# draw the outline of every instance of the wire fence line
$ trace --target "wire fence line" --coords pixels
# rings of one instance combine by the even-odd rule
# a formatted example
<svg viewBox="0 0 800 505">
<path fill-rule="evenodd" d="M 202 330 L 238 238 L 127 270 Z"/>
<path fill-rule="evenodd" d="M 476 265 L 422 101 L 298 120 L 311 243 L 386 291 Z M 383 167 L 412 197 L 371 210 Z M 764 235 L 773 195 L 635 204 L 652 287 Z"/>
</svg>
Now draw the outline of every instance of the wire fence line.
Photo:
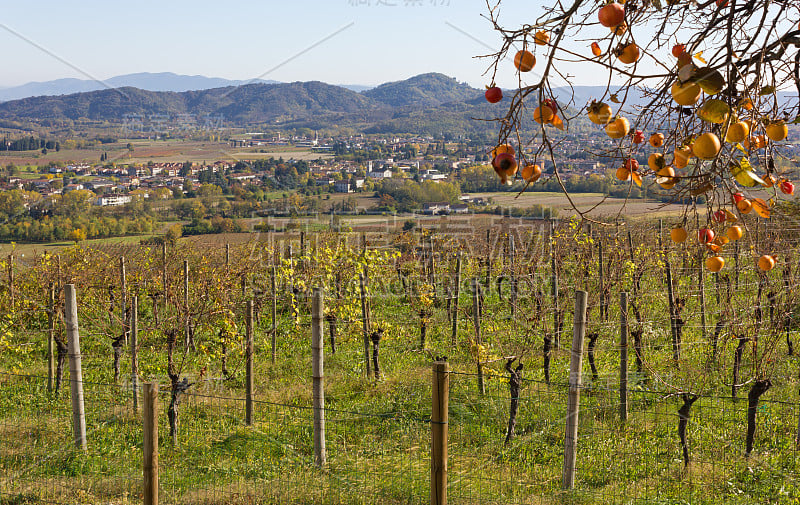
<svg viewBox="0 0 800 505">
<path fill-rule="evenodd" d="M 799 496 L 796 433 L 800 403 L 766 400 L 759 403 L 755 441 L 759 455 L 747 459 L 743 445 L 747 430 L 748 402 L 727 397 L 701 397 L 693 407 L 687 427 L 688 466 L 684 463 L 678 430 L 680 401 L 676 396 L 650 391 L 631 391 L 628 422 L 619 421 L 617 389 L 582 388 L 575 489 L 563 492 L 558 461 L 563 457 L 568 385 L 529 382 L 515 399 L 508 394 L 508 377 L 495 377 L 483 396 L 473 388 L 475 373 L 451 373 L 449 409 L 448 502 L 453 503 L 701 503 L 708 493 L 739 494 L 762 503 L 786 503 Z M 253 425 L 245 426 L 244 398 L 186 392 L 180 404 L 179 444 L 171 445 L 165 412 L 171 393 L 162 390 L 160 397 L 160 503 L 267 503 L 278 502 L 338 503 L 421 503 L 429 501 L 431 456 L 430 441 L 430 397 L 413 399 L 390 410 L 361 412 L 326 407 L 328 460 L 324 468 L 315 467 L 312 448 L 312 408 L 306 403 L 288 404 L 256 399 Z M 84 382 L 89 446 L 85 454 L 73 448 L 68 391 L 56 399 L 47 395 L 44 377 L 1 373 L 0 503 L 142 503 L 142 420 L 133 410 L 130 394 L 118 385 Z M 747 496 L 748 479 L 774 479 L 774 497 Z M 515 436 L 506 444 L 510 400 L 519 401 Z M 718 474 L 727 475 L 727 489 L 713 489 Z M 654 430 L 672 434 L 653 438 Z"/>
</svg>

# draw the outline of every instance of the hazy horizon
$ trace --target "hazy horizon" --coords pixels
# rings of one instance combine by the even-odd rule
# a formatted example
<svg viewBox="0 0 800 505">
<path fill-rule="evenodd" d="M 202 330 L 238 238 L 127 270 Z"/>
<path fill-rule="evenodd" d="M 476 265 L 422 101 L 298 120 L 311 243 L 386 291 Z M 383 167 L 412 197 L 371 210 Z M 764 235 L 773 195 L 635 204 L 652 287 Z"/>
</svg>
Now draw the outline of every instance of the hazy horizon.
<svg viewBox="0 0 800 505">
<path fill-rule="evenodd" d="M 488 13 L 484 0 L 300 0 L 282 3 L 241 2 L 227 9 L 209 1 L 191 2 L 180 0 L 166 3 L 144 0 L 136 5 L 107 3 L 90 0 L 77 5 L 46 0 L 38 5 L 45 16 L 31 16 L 29 7 L 19 4 L 4 6 L 4 16 L 0 24 L 0 41 L 3 45 L 5 58 L 0 87 L 6 88 L 66 78 L 105 80 L 119 75 L 168 72 L 236 80 L 264 79 L 285 82 L 316 80 L 336 84 L 372 86 L 429 72 L 439 72 L 480 89 L 491 81 L 491 74 L 484 76 L 490 60 L 475 57 L 499 50 L 502 41 L 484 16 Z M 511 27 L 536 18 L 543 10 L 521 0 L 504 0 L 501 16 Z M 514 67 L 508 60 L 497 75 L 497 84 L 508 88 L 520 85 Z M 591 84 L 591 76 L 576 76 L 574 84 Z M 527 75 L 532 83 L 536 78 L 535 71 Z"/>
</svg>

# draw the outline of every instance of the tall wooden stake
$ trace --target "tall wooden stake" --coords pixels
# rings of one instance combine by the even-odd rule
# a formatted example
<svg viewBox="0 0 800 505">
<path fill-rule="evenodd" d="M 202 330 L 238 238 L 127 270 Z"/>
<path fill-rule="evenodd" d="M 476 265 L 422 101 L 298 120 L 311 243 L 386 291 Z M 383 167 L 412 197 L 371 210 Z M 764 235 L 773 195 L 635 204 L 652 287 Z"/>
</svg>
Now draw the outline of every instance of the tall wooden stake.
<svg viewBox="0 0 800 505">
<path fill-rule="evenodd" d="M 485 386 L 483 374 L 483 364 L 481 361 L 480 347 L 482 342 L 481 332 L 480 309 L 480 293 L 481 287 L 477 278 L 473 278 L 472 282 L 473 300 L 473 318 L 475 329 L 475 342 L 477 350 L 476 363 L 477 361 L 478 388 L 481 394 L 485 394 Z"/>
<path fill-rule="evenodd" d="M 194 344 L 191 335 L 189 311 L 189 265 L 188 260 L 184 260 L 183 265 L 183 286 L 184 324 L 184 342 L 186 348 L 193 348 Z"/>
<path fill-rule="evenodd" d="M 66 284 L 65 289 L 65 321 L 68 340 L 68 349 L 70 368 L 70 386 L 73 420 L 73 432 L 74 442 L 77 447 L 85 451 L 87 449 L 82 372 L 81 365 L 81 357 L 76 292 L 74 284 Z"/>
<path fill-rule="evenodd" d="M 314 288 L 313 293 L 312 320 L 312 362 L 314 425 L 314 454 L 315 464 L 319 467 L 325 466 L 326 461 L 325 435 L 324 386 L 324 353 L 323 344 L 324 296 L 322 288 Z"/>
<path fill-rule="evenodd" d="M 56 286 L 52 281 L 48 288 L 49 294 L 48 327 L 48 341 L 47 346 L 48 368 L 48 380 L 47 387 L 48 393 L 52 393 L 53 389 L 53 384 L 55 372 L 55 366 L 54 345 L 56 317 L 55 316 L 55 292 Z"/>
<path fill-rule="evenodd" d="M 574 483 L 576 464 L 579 408 L 581 381 L 582 357 L 583 343 L 586 327 L 587 291 L 576 291 L 575 296 L 574 328 L 570 364 L 568 408 L 566 427 L 564 457 L 564 465 L 562 477 L 562 488 L 566 490 L 574 488 Z"/>
<path fill-rule="evenodd" d="M 164 318 L 168 317 L 167 316 L 167 312 L 169 305 L 168 295 L 167 280 L 167 246 L 166 242 L 162 242 L 162 284 L 164 307 Z"/>
<path fill-rule="evenodd" d="M 253 422 L 253 391 L 254 387 L 253 366 L 254 337 L 253 333 L 254 323 L 254 309 L 252 300 L 247 300 L 246 305 L 246 360 L 246 378 L 245 383 L 246 405 L 245 422 L 249 427 Z"/>
<path fill-rule="evenodd" d="M 120 311 L 120 318 L 124 339 L 124 343 L 127 344 L 129 336 L 128 333 L 128 319 L 129 315 L 127 313 L 127 278 L 126 273 L 125 256 L 120 256 L 120 281 L 121 291 L 120 304 L 121 302 Z"/>
<path fill-rule="evenodd" d="M 432 232 L 429 238 L 429 270 L 430 282 L 432 289 L 434 297 L 435 299 L 437 296 L 437 290 L 435 270 L 434 238 Z"/>
<path fill-rule="evenodd" d="M 371 375 L 371 368 L 369 352 L 370 343 L 369 332 L 369 326 L 366 295 L 365 280 L 363 273 L 359 273 L 360 296 L 362 315 L 363 342 L 364 350 L 364 356 L 366 377 L 369 378 Z"/>
<path fill-rule="evenodd" d="M 158 505 L 159 472 L 158 399 L 158 383 L 145 383 L 144 388 L 143 451 L 143 505 Z"/>
<path fill-rule="evenodd" d="M 673 287 L 671 266 L 667 248 L 663 246 L 663 220 L 659 220 L 659 245 L 662 249 L 664 256 L 664 265 L 666 281 L 668 293 L 668 300 L 670 324 L 671 335 L 672 339 L 673 357 L 674 362 L 678 364 L 680 360 L 680 348 L 678 338 L 678 331 L 676 321 L 676 310 L 674 292 Z"/>
<path fill-rule="evenodd" d="M 517 281 L 515 273 L 515 268 L 516 264 L 515 257 L 515 243 L 513 233 L 510 229 L 508 235 L 509 263 L 509 273 L 511 288 L 511 314 L 512 320 L 515 319 L 517 302 Z"/>
<path fill-rule="evenodd" d="M 452 322 L 452 330 L 451 339 L 452 345 L 456 345 L 457 341 L 458 321 L 459 316 L 458 314 L 460 291 L 462 268 L 462 256 L 460 251 L 457 256 L 456 269 L 456 276 L 454 294 L 454 298 L 452 304 L 453 315 Z"/>
<path fill-rule="evenodd" d="M 598 234 L 598 261 L 599 283 L 601 302 L 600 310 L 603 320 L 606 321 L 608 317 L 608 302 L 605 287 L 604 257 L 603 236 L 602 229 Z"/>
<path fill-rule="evenodd" d="M 550 246 L 551 274 L 551 295 L 553 303 L 553 347 L 557 349 L 560 345 L 560 337 L 561 329 L 559 295 L 559 282 L 556 262 L 554 240 L 554 223 L 551 222 L 549 242 Z"/>
<path fill-rule="evenodd" d="M 13 268 L 14 258 L 14 254 L 8 256 L 8 267 L 7 272 L 9 289 L 10 299 L 11 306 L 13 307 L 15 303 L 14 271 Z"/>
<path fill-rule="evenodd" d="M 225 269 L 227 273 L 229 271 L 230 263 L 230 244 L 226 242 L 225 247 Z"/>
<path fill-rule="evenodd" d="M 449 415 L 449 364 L 445 361 L 438 361 L 433 364 L 432 383 L 432 410 L 430 427 L 431 431 L 431 468 L 430 501 L 431 505 L 447 505 L 447 476 L 448 472 L 447 463 L 448 457 Z"/>
<path fill-rule="evenodd" d="M 139 391 L 138 376 L 138 296 L 133 296 L 132 300 L 131 311 L 130 329 L 131 333 L 130 345 L 131 355 L 131 382 L 133 397 L 133 404 L 134 412 L 138 412 Z"/>
<path fill-rule="evenodd" d="M 626 422 L 628 417 L 628 293 L 622 292 L 620 295 L 620 392 L 620 404 L 619 408 L 620 418 L 621 422 Z"/>
<path fill-rule="evenodd" d="M 701 334 L 703 339 L 705 339 L 707 332 L 706 306 L 705 297 L 705 279 L 704 270 L 702 262 L 702 255 L 698 255 L 698 259 L 697 263 L 698 273 L 699 298 L 701 321 Z"/>
<path fill-rule="evenodd" d="M 271 331 L 271 358 L 273 365 L 276 361 L 277 333 L 277 304 L 276 281 L 276 268 L 273 264 L 271 268 L 271 290 L 272 294 L 271 299 L 271 318 L 272 322 Z"/>
</svg>

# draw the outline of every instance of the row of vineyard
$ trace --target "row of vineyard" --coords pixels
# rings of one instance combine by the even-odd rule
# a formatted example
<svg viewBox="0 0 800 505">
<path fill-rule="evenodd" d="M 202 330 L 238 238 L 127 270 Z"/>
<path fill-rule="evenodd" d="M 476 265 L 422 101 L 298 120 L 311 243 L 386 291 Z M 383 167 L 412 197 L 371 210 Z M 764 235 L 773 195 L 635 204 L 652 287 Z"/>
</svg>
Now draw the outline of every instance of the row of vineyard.
<svg viewBox="0 0 800 505">
<path fill-rule="evenodd" d="M 7 277 L 0 298 L 4 322 L 0 339 L 0 503 L 141 503 L 141 412 L 134 409 L 134 383 L 153 382 L 161 384 L 162 466 L 170 472 L 162 480 L 163 503 L 257 503 L 275 501 L 345 503 L 415 503 L 428 501 L 431 406 L 430 363 L 445 356 L 450 366 L 449 496 L 453 503 L 786 503 L 797 498 L 798 384 L 798 230 L 754 219 L 744 222 L 745 236 L 725 247 L 725 267 L 716 274 L 705 269 L 706 250 L 691 239 L 677 245 L 659 222 L 592 226 L 573 221 L 555 223 L 505 218 L 478 230 L 454 218 L 415 232 L 326 232 L 261 235 L 248 243 L 207 249 L 189 244 L 67 248 L 57 254 L 5 259 Z M 575 488 L 563 493 L 561 476 L 576 291 L 588 292 Z M 328 461 L 324 469 L 314 465 L 312 446 L 311 328 L 312 290 L 323 287 Z M 83 452 L 71 446 L 68 351 L 63 287 L 70 284 L 76 288 L 89 448 Z M 244 424 L 246 303 L 253 305 L 255 422 Z M 760 255 L 776 252 L 776 267 L 767 273 L 756 266 Z M 618 403 L 622 392 L 629 398 L 623 414 Z"/>
</svg>

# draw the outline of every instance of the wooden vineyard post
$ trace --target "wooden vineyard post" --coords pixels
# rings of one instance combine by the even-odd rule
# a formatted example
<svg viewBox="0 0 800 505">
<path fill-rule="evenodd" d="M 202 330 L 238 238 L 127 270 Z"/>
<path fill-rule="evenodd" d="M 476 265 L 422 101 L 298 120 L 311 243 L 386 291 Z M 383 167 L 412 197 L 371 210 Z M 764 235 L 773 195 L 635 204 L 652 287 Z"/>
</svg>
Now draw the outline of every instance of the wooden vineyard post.
<svg viewBox="0 0 800 505">
<path fill-rule="evenodd" d="M 120 298 L 121 302 L 120 311 L 120 319 L 122 327 L 122 331 L 124 336 L 124 343 L 127 344 L 129 336 L 128 333 L 128 314 L 126 314 L 127 310 L 127 278 L 126 273 L 125 256 L 120 256 L 120 278 L 121 294 Z"/>
<path fill-rule="evenodd" d="M 229 270 L 230 264 L 230 244 L 226 242 L 225 247 L 225 266 L 226 274 Z"/>
<path fill-rule="evenodd" d="M 246 364 L 246 379 L 245 383 L 246 403 L 246 407 L 245 420 L 247 426 L 252 425 L 253 409 L 253 357 L 254 337 L 253 332 L 254 326 L 254 308 L 252 300 L 248 300 L 246 304 L 246 346 L 245 350 Z"/>
<path fill-rule="evenodd" d="M 55 284 L 51 282 L 48 289 L 49 293 L 48 327 L 48 341 L 47 346 L 48 368 L 48 378 L 47 387 L 48 393 L 52 393 L 53 389 L 53 384 L 55 372 L 55 366 L 54 345 L 56 317 L 55 316 Z"/>
<path fill-rule="evenodd" d="M 516 263 L 515 258 L 515 243 L 513 234 L 510 230 L 508 236 L 509 262 L 509 272 L 511 288 L 511 316 L 513 321 L 516 317 L 517 295 L 517 280 L 515 274 L 515 267 Z"/>
<path fill-rule="evenodd" d="M 166 242 L 162 242 L 162 282 L 162 286 L 164 302 L 164 317 L 166 318 L 169 303 L 167 293 L 168 292 L 167 285 L 167 246 Z"/>
<path fill-rule="evenodd" d="M 491 280 L 492 258 L 492 248 L 490 240 L 491 236 L 491 230 L 487 228 L 486 235 L 487 254 L 486 257 L 485 282 L 485 292 L 486 294 L 490 293 L 491 289 Z"/>
<path fill-rule="evenodd" d="M 143 505 L 158 505 L 159 470 L 158 417 L 158 383 L 145 383 L 144 387 L 143 450 Z"/>
<path fill-rule="evenodd" d="M 131 336 L 130 344 L 131 354 L 131 383 L 133 398 L 133 406 L 134 412 L 138 411 L 139 392 L 138 377 L 138 296 L 132 297 L 130 326 Z"/>
<path fill-rule="evenodd" d="M 740 244 L 737 240 L 734 245 L 734 269 L 735 289 L 734 293 L 738 293 L 739 289 L 739 262 Z"/>
<path fill-rule="evenodd" d="M 369 324 L 367 306 L 365 281 L 364 274 L 360 272 L 359 276 L 360 294 L 362 317 L 363 341 L 366 378 L 369 378 L 371 374 L 371 368 L 369 350 L 370 346 L 369 329 Z"/>
<path fill-rule="evenodd" d="M 445 361 L 438 361 L 433 364 L 432 387 L 431 442 L 431 476 L 430 499 L 431 505 L 447 505 L 447 472 L 449 423 L 449 364 Z"/>
<path fill-rule="evenodd" d="M 315 463 L 319 468 L 326 464 L 325 432 L 324 369 L 323 330 L 324 296 L 322 288 L 314 288 L 313 293 L 312 320 L 312 365 L 314 424 L 314 457 Z"/>
<path fill-rule="evenodd" d="M 187 349 L 194 345 L 191 335 L 189 311 L 189 265 L 188 260 L 184 260 L 183 265 L 183 294 L 184 316 L 184 344 Z"/>
<path fill-rule="evenodd" d="M 462 268 L 462 255 L 460 251 L 457 255 L 456 272 L 455 286 L 454 293 L 454 298 L 452 304 L 453 315 L 452 318 L 452 326 L 451 343 L 455 346 L 457 342 L 458 320 L 459 316 L 458 313 Z"/>
<path fill-rule="evenodd" d="M 622 292 L 620 295 L 620 379 L 619 383 L 620 405 L 619 407 L 620 419 L 623 423 L 627 421 L 628 413 L 628 293 Z"/>
<path fill-rule="evenodd" d="M 585 335 L 586 323 L 587 291 L 576 291 L 575 297 L 574 327 L 570 363 L 568 408 L 566 427 L 564 457 L 564 465 L 562 477 L 562 488 L 566 490 L 574 488 L 574 482 L 576 465 L 579 409 L 581 380 L 583 340 Z"/>
<path fill-rule="evenodd" d="M 272 322 L 271 331 L 271 358 L 273 365 L 276 361 L 277 331 L 277 310 L 276 273 L 276 268 L 274 264 L 271 268 L 271 318 Z"/>
<path fill-rule="evenodd" d="M 559 301 L 559 284 L 554 245 L 553 241 L 554 233 L 554 224 L 552 221 L 551 224 L 549 239 L 550 249 L 551 271 L 551 295 L 553 303 L 553 337 L 552 341 L 553 347 L 557 349 L 560 344 L 560 336 L 561 328 L 559 312 L 560 312 Z"/>
<path fill-rule="evenodd" d="M 435 270 L 434 238 L 432 232 L 429 238 L 429 278 L 434 298 L 435 300 L 437 297 L 437 290 Z"/>
<path fill-rule="evenodd" d="M 7 271 L 10 299 L 11 305 L 13 308 L 15 301 L 14 275 L 13 267 L 14 256 L 13 254 L 8 256 L 8 267 Z"/>
<path fill-rule="evenodd" d="M 699 299 L 700 306 L 701 326 L 701 331 L 702 339 L 705 339 L 707 332 L 706 304 L 705 297 L 705 278 L 702 258 L 702 254 L 700 254 L 697 261 L 698 275 Z"/>
<path fill-rule="evenodd" d="M 480 299 L 480 293 L 481 287 L 477 278 L 473 278 L 472 282 L 473 300 L 473 318 L 475 329 L 475 339 L 478 385 L 480 393 L 485 395 L 485 386 L 483 374 L 483 364 L 481 361 L 481 344 Z"/>
<path fill-rule="evenodd" d="M 604 260 L 603 237 L 602 232 L 598 232 L 598 266 L 599 278 L 600 304 L 600 310 L 603 321 L 607 320 L 605 285 L 604 270 Z"/>
<path fill-rule="evenodd" d="M 677 366 L 680 360 L 680 343 L 678 339 L 678 331 L 676 323 L 676 317 L 677 317 L 672 279 L 672 273 L 667 248 L 663 246 L 663 220 L 659 220 L 659 245 L 662 249 L 664 257 L 664 266 L 668 295 L 668 299 L 670 326 L 672 340 L 673 360 Z"/>
<path fill-rule="evenodd" d="M 68 340 L 68 349 L 70 369 L 70 390 L 72 407 L 74 444 L 79 448 L 85 451 L 87 447 L 82 374 L 81 363 L 80 338 L 79 333 L 76 292 L 74 284 L 66 284 L 65 289 L 65 321 Z"/>
</svg>

